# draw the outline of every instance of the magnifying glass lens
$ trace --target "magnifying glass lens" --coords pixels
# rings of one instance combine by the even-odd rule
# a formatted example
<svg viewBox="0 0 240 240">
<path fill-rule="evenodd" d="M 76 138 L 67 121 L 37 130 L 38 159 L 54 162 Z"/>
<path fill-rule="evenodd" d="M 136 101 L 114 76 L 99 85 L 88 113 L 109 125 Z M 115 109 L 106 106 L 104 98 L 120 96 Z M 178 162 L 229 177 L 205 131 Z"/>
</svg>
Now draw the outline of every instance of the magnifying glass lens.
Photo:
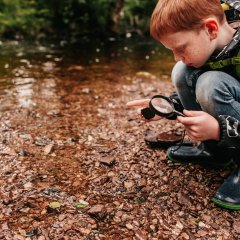
<svg viewBox="0 0 240 240">
<path fill-rule="evenodd" d="M 168 114 L 172 113 L 174 110 L 171 105 L 166 99 L 162 98 L 153 98 L 151 101 L 152 106 L 156 109 L 154 110 L 156 110 L 161 113 Z"/>
</svg>

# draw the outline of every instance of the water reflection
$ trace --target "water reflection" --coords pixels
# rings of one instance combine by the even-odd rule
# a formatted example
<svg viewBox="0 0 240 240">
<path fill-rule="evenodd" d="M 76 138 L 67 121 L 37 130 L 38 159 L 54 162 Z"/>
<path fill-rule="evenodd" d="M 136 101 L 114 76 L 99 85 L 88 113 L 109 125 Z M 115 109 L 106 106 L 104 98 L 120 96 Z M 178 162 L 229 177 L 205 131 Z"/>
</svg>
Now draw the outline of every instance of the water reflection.
<svg viewBox="0 0 240 240">
<path fill-rule="evenodd" d="M 113 78 L 111 71 L 113 70 L 117 73 L 128 76 L 133 73 L 142 72 L 148 72 L 158 77 L 163 75 L 170 74 L 170 70 L 174 64 L 173 59 L 169 53 L 159 43 L 143 39 L 137 39 L 131 36 L 121 41 L 115 40 L 99 41 L 94 41 L 83 44 L 79 43 L 70 44 L 66 42 L 44 44 L 24 42 L 8 42 L 0 45 L 1 56 L 0 61 L 0 85 L 0 97 L 3 98 L 6 90 L 11 97 L 21 107 L 30 109 L 40 105 L 47 110 L 57 110 L 61 107 L 57 89 L 59 83 L 56 75 L 58 71 L 63 75 L 68 75 L 70 70 L 73 79 L 75 71 L 79 82 L 88 80 L 95 81 L 100 79 L 107 80 Z"/>
<path fill-rule="evenodd" d="M 26 84 L 24 85 L 17 85 L 15 89 L 16 95 L 16 99 L 21 107 L 29 108 L 37 104 L 33 101 L 32 97 L 34 93 L 33 90 L 33 84 Z"/>
<path fill-rule="evenodd" d="M 18 77 L 16 79 L 15 77 L 12 81 L 14 85 L 21 85 L 28 84 L 32 83 L 36 81 L 36 79 L 32 78 L 26 78 L 28 77 L 24 78 Z"/>
<path fill-rule="evenodd" d="M 52 78 L 47 78 L 43 80 L 40 85 L 41 86 L 39 90 L 40 90 L 40 95 L 47 98 L 47 97 L 51 97 L 55 98 L 57 97 L 56 90 L 56 79 Z"/>
</svg>

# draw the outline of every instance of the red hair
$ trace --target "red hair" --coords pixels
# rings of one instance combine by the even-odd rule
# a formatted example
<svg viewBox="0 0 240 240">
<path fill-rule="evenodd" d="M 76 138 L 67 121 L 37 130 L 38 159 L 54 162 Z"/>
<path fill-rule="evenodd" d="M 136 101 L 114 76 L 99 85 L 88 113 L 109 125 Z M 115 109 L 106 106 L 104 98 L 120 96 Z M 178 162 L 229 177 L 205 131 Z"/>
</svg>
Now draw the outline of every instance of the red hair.
<svg viewBox="0 0 240 240">
<path fill-rule="evenodd" d="M 215 16 L 221 25 L 225 18 L 225 16 L 221 4 L 219 0 L 159 0 L 151 17 L 150 32 L 153 37 L 158 40 L 164 35 L 170 33 L 174 33 L 179 31 L 188 30 L 199 30 L 201 27 L 204 19 Z"/>
</svg>

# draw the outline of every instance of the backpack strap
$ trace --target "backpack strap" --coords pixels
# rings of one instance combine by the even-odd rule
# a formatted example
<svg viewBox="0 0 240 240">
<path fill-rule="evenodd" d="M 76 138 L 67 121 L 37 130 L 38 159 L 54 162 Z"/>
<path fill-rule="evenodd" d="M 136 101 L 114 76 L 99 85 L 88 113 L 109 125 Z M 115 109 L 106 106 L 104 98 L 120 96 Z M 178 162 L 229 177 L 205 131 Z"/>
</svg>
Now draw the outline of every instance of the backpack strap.
<svg viewBox="0 0 240 240">
<path fill-rule="evenodd" d="M 235 57 L 224 59 L 217 61 L 209 61 L 205 64 L 208 66 L 212 69 L 220 69 L 230 65 L 240 65 L 240 58 L 239 56 L 235 56 Z"/>
<path fill-rule="evenodd" d="M 221 4 L 221 5 L 224 11 L 226 11 L 230 9 L 230 6 L 228 4 L 224 3 Z"/>
<path fill-rule="evenodd" d="M 240 1 L 236 0 L 222 0 L 222 2 L 223 2 L 228 5 L 229 5 L 236 10 L 240 11 Z M 226 10 L 228 10 L 227 8 Z"/>
</svg>

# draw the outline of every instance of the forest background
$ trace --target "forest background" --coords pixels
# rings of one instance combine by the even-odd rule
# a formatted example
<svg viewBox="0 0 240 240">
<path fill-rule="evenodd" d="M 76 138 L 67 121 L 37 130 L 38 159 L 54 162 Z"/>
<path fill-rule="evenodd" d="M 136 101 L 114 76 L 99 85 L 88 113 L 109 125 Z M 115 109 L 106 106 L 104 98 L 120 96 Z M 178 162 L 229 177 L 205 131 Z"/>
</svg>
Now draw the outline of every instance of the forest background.
<svg viewBox="0 0 240 240">
<path fill-rule="evenodd" d="M 34 38 L 59 37 L 67 39 L 77 39 L 81 40 L 95 36 L 99 36 L 103 37 L 115 35 L 120 36 L 130 32 L 140 35 L 144 35 L 148 34 L 150 16 L 157 0 L 0 0 L 0 36 L 4 38 L 16 39 L 27 38 Z"/>
</svg>

